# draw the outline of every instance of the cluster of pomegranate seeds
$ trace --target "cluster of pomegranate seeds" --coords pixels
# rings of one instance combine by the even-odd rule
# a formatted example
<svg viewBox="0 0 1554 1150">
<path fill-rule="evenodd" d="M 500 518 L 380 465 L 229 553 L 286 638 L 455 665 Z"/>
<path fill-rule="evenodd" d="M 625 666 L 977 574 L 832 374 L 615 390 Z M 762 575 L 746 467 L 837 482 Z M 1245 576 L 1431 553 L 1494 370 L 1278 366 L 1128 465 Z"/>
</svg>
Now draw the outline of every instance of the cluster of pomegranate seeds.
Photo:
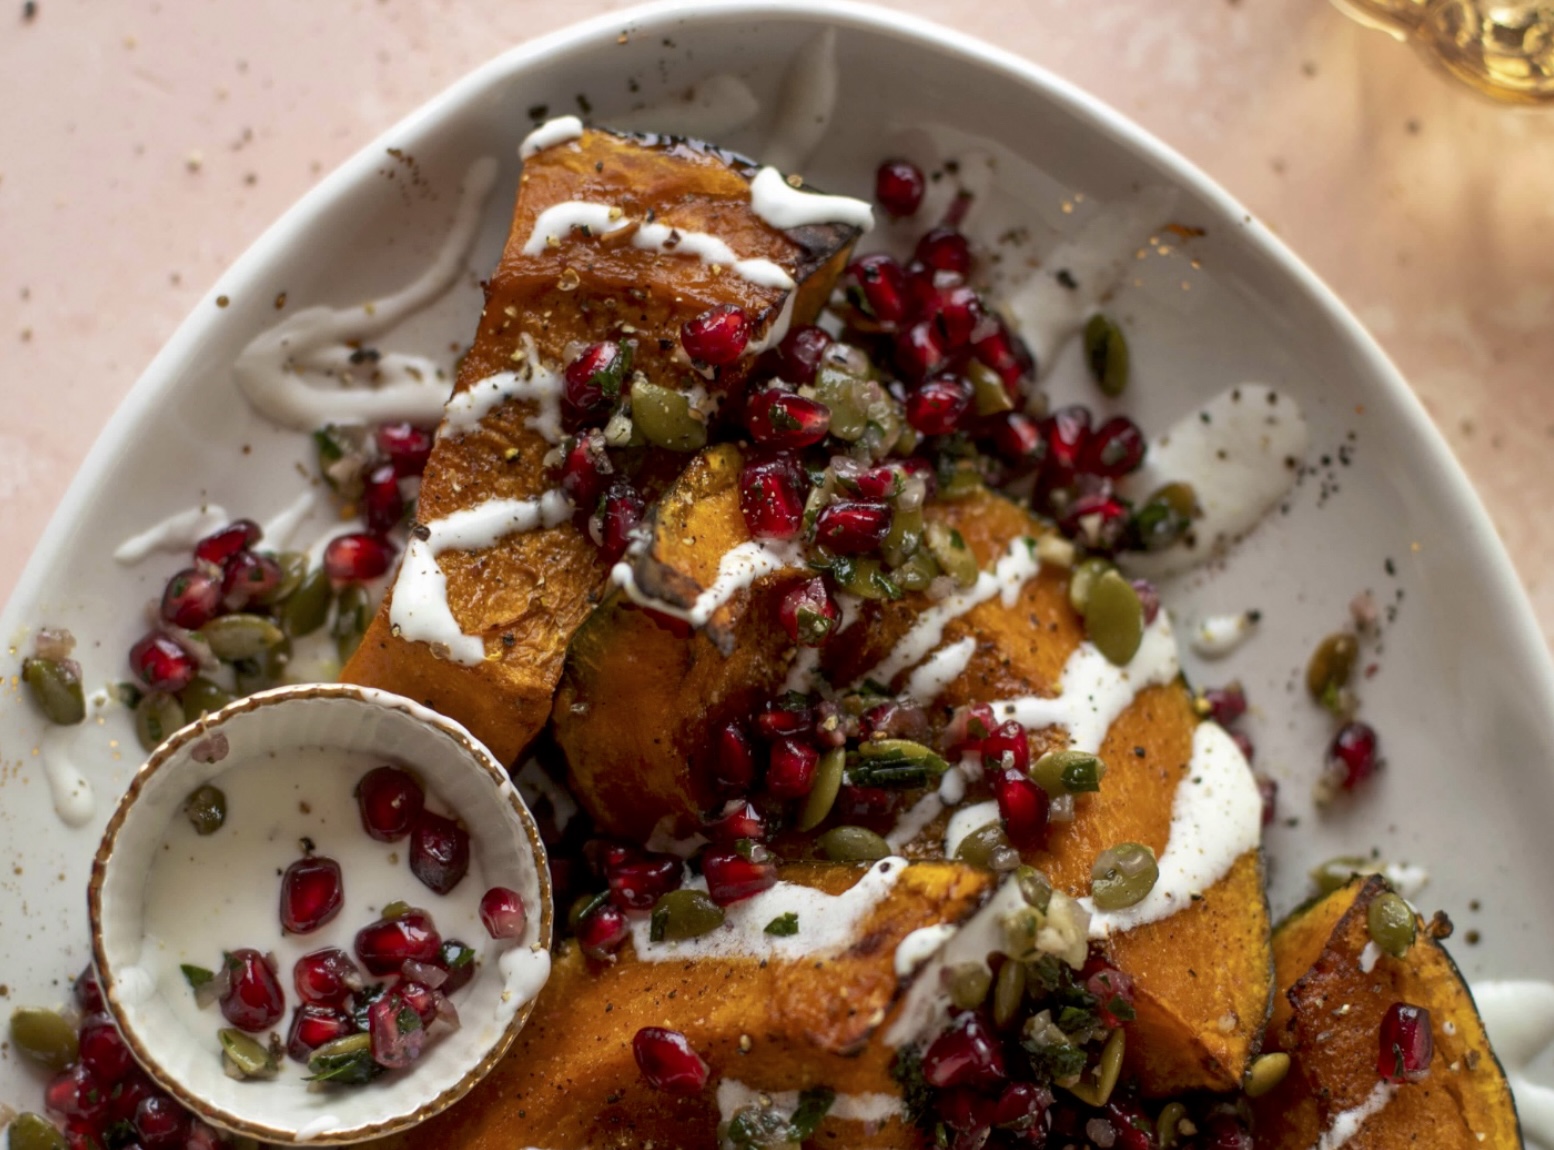
<svg viewBox="0 0 1554 1150">
<path fill-rule="evenodd" d="M 968 1011 L 963 1013 L 927 1047 L 922 1056 L 922 1076 L 929 1085 L 940 1088 L 965 1087 L 980 1089 L 995 1088 L 1005 1081 L 1007 1073 L 1001 1040 L 989 1020 L 979 1013 Z"/>
<path fill-rule="evenodd" d="M 363 828 L 370 837 L 382 842 L 396 842 L 410 836 L 408 856 L 411 871 L 425 886 L 439 894 L 448 894 L 467 873 L 470 861 L 470 841 L 468 833 L 458 822 L 426 809 L 424 789 L 411 773 L 401 768 L 386 765 L 372 769 L 359 781 L 356 792 Z"/>
<path fill-rule="evenodd" d="M 1388 1009 L 1380 1026 L 1379 1041 L 1378 1075 L 1387 1082 L 1412 1082 L 1420 1080 L 1428 1074 L 1434 1051 L 1431 1017 L 1428 1009 L 1396 1001 Z"/>
<path fill-rule="evenodd" d="M 710 1071 L 708 1065 L 692 1048 L 684 1034 L 676 1031 L 655 1027 L 643 1027 L 633 1037 L 633 1054 L 643 1078 L 654 1089 L 677 1096 L 693 1096 L 703 1091 L 708 1083 Z"/>
</svg>

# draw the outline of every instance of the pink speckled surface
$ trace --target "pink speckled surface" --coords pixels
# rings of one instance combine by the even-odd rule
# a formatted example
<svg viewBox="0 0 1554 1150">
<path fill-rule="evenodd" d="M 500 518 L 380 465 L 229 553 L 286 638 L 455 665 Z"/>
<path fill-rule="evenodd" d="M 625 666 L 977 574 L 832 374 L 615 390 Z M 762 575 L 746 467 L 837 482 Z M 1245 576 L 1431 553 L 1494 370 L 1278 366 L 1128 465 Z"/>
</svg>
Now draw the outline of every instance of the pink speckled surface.
<svg viewBox="0 0 1554 1150">
<path fill-rule="evenodd" d="M 123 394 L 215 276 L 323 173 L 442 87 L 504 48 L 620 3 L 420 0 L 269 0 L 261 6 L 206 0 L 39 0 L 31 21 L 14 0 L 0 12 L 0 511 L 0 597 L 7 595 L 65 487 Z M 946 22 L 1026 56 L 1095 93 L 1183 152 L 1279 232 L 1371 327 L 1422 397 L 1480 490 L 1530 590 L 1546 635 L 1554 636 L 1554 517 L 1547 515 L 1547 455 L 1554 450 L 1554 194 L 1554 113 L 1501 109 L 1456 88 L 1421 66 L 1409 51 L 1312 0 L 979 0 L 917 0 L 892 6 Z"/>
</svg>

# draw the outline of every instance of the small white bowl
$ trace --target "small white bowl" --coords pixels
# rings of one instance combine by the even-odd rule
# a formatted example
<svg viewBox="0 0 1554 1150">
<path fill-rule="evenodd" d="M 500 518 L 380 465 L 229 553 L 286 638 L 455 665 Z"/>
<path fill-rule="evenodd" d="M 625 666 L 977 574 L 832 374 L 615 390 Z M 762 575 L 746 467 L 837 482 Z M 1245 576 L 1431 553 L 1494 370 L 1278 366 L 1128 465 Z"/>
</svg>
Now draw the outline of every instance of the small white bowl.
<svg viewBox="0 0 1554 1150">
<path fill-rule="evenodd" d="M 232 1132 L 272 1143 L 342 1144 L 404 1130 L 436 1114 L 466 1094 L 507 1051 L 527 1019 L 547 971 L 553 912 L 544 848 L 534 821 L 501 766 L 463 727 L 405 698 L 369 688 L 321 684 L 278 688 L 240 700 L 169 738 L 138 771 L 107 827 L 92 869 L 89 897 L 94 956 L 106 1002 L 137 1059 L 158 1085 L 193 1111 Z M 477 975 L 454 996 L 463 1026 L 433 1038 L 416 1064 L 363 1086 L 309 1089 L 304 1069 L 285 1057 L 281 1075 L 268 1081 L 237 1081 L 224 1074 L 215 1034 L 228 1024 L 215 1004 L 193 1015 L 192 994 L 177 973 L 176 945 L 148 941 L 147 922 L 167 919 L 171 907 L 150 907 L 153 864 L 176 840 L 208 852 L 239 814 L 229 808 L 227 825 L 206 840 L 176 826 L 189 793 L 229 771 L 283 770 L 286 755 L 315 750 L 344 752 L 413 768 L 425 784 L 430 804 L 457 816 L 471 835 L 471 871 L 445 899 L 422 886 L 407 869 L 408 842 L 375 844 L 356 823 L 354 831 L 367 845 L 352 863 L 342 859 L 347 900 L 341 914 L 315 934 L 288 937 L 281 945 L 301 952 L 332 944 L 351 952 L 350 937 L 382 909 L 352 899 L 352 867 L 379 868 L 362 887 L 402 889 L 398 897 L 427 909 L 444 930 L 444 912 L 459 929 L 449 931 L 478 952 Z M 211 966 L 227 948 L 273 946 L 279 928 L 274 851 L 301 853 L 287 827 L 269 838 L 234 829 L 232 841 L 273 853 L 252 867 L 253 886 L 210 914 L 210 938 L 198 937 Z M 518 890 L 530 912 L 525 936 L 515 942 L 492 942 L 470 909 L 489 886 Z M 297 1002 L 288 961 L 277 972 L 287 999 L 286 1014 L 274 1028 L 284 1038 Z M 327 784 L 336 820 L 326 828 L 337 846 L 346 836 L 338 788 Z M 280 826 L 298 808 L 300 821 L 317 816 L 313 809 L 276 804 Z M 244 783 L 229 775 L 228 784 L 251 793 L 262 776 L 252 773 Z M 189 874 L 196 900 L 207 875 Z"/>
</svg>

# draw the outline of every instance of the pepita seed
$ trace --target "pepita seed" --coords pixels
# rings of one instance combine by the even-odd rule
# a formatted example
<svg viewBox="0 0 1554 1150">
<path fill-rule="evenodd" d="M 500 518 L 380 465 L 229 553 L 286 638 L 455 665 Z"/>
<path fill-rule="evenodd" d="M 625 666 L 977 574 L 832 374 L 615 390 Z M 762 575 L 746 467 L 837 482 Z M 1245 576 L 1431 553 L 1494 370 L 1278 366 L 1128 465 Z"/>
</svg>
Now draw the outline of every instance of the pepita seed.
<svg viewBox="0 0 1554 1150">
<path fill-rule="evenodd" d="M 371 1056 L 371 1037 L 365 1033 L 357 1033 L 331 1041 L 315 1050 L 308 1060 L 310 1080 L 338 1085 L 360 1085 L 370 1081 L 382 1072 Z"/>
<path fill-rule="evenodd" d="M 1045 914 L 1049 907 L 1053 893 L 1053 889 L 1049 879 L 1036 868 L 1026 865 L 1018 867 L 1015 877 L 1021 894 L 1026 904 Z"/>
<path fill-rule="evenodd" d="M 232 1076 L 244 1079 L 272 1079 L 278 1072 L 278 1062 L 266 1047 L 247 1034 L 234 1028 L 223 1028 L 218 1033 L 228 1071 L 237 1070 Z"/>
<path fill-rule="evenodd" d="M 973 387 L 973 402 L 978 416 L 991 416 L 1012 410 L 1015 405 L 999 375 L 992 369 L 978 360 L 973 360 L 968 367 L 967 375 Z"/>
<path fill-rule="evenodd" d="M 976 583 L 980 573 L 976 557 L 965 543 L 959 532 L 939 522 L 928 524 L 925 530 L 925 541 L 928 549 L 943 570 L 960 587 L 968 587 Z"/>
<path fill-rule="evenodd" d="M 1048 751 L 1040 757 L 1031 769 L 1032 778 L 1052 797 L 1097 792 L 1106 773 L 1106 764 L 1097 756 L 1086 752 L 1070 750 Z"/>
<path fill-rule="evenodd" d="M 1354 876 L 1376 873 L 1380 870 L 1378 862 L 1362 856 L 1337 856 L 1321 863 L 1309 872 L 1311 880 L 1319 893 L 1324 895 L 1332 893 L 1347 885 Z"/>
<path fill-rule="evenodd" d="M 981 473 L 973 461 L 963 459 L 953 461 L 947 466 L 941 465 L 938 472 L 939 484 L 939 499 L 953 501 L 970 497 L 983 490 L 985 483 Z"/>
<path fill-rule="evenodd" d="M 76 1030 L 62 1015 L 53 1010 L 23 1007 L 12 1011 L 9 1027 L 12 1046 L 29 1061 L 54 1072 L 60 1072 L 76 1060 L 78 1050 Z"/>
<path fill-rule="evenodd" d="M 1258 1098 L 1266 1094 L 1282 1082 L 1289 1072 L 1291 1065 L 1291 1058 L 1287 1053 L 1275 1052 L 1262 1055 L 1254 1061 L 1248 1071 L 1243 1092 L 1250 1098 Z"/>
<path fill-rule="evenodd" d="M 632 421 L 649 443 L 674 451 L 687 452 L 699 450 L 707 443 L 707 425 L 694 416 L 688 394 L 638 378 L 633 381 L 631 393 Z"/>
<path fill-rule="evenodd" d="M 831 413 L 829 433 L 841 440 L 854 443 L 863 436 L 868 424 L 867 401 L 862 391 L 865 381 L 831 364 L 822 364 L 818 371 L 815 386 L 816 398 L 827 405 Z"/>
<path fill-rule="evenodd" d="M 878 601 L 900 599 L 900 589 L 887 574 L 880 560 L 871 558 L 849 559 L 845 565 L 833 566 L 833 572 L 837 577 L 841 589 L 860 598 Z"/>
<path fill-rule="evenodd" d="M 1111 1032 L 1095 1067 L 1084 1076 L 1080 1082 L 1068 1087 L 1068 1091 L 1095 1108 L 1105 1106 L 1117 1084 L 1125 1052 L 1125 1029 L 1117 1028 Z"/>
<path fill-rule="evenodd" d="M 20 1114 L 12 1120 L 7 1129 L 7 1150 L 66 1150 L 67 1144 L 64 1135 L 45 1118 L 37 1114 L 28 1112 Z"/>
<path fill-rule="evenodd" d="M 1158 1117 L 1156 1126 L 1157 1136 L 1161 1150 L 1175 1150 L 1180 1144 L 1181 1133 L 1179 1129 L 1180 1122 L 1187 1117 L 1188 1111 L 1184 1103 L 1172 1102 L 1163 1107 Z"/>
<path fill-rule="evenodd" d="M 212 680 L 203 676 L 197 676 L 179 693 L 185 723 L 194 722 L 206 714 L 213 713 L 232 701 L 234 696 Z"/>
<path fill-rule="evenodd" d="M 307 554 L 299 552 L 283 552 L 277 558 L 277 562 L 281 569 L 282 575 L 267 603 L 280 603 L 285 601 L 297 591 L 308 573 Z"/>
<path fill-rule="evenodd" d="M 1417 922 L 1413 911 L 1404 899 L 1392 892 L 1384 892 L 1372 901 L 1367 911 L 1367 925 L 1370 938 L 1385 953 L 1396 959 L 1404 958 L 1415 941 L 1417 933 Z"/>
<path fill-rule="evenodd" d="M 338 656 L 342 664 L 349 660 L 365 635 L 371 616 L 371 602 L 367 590 L 362 585 L 353 583 L 341 588 L 337 595 L 335 617 L 331 632 L 336 642 Z"/>
<path fill-rule="evenodd" d="M 1024 963 L 1008 958 L 1000 968 L 994 986 L 992 1011 L 995 1025 L 1002 1029 L 1011 1025 L 1016 1019 L 1023 1003 L 1026 987 L 1026 971 Z"/>
<path fill-rule="evenodd" d="M 828 750 L 819 761 L 813 786 L 806 800 L 798 821 L 798 828 L 802 831 L 809 831 L 820 825 L 831 811 L 841 786 L 846 760 L 846 749 L 838 747 Z"/>
<path fill-rule="evenodd" d="M 931 554 L 925 549 L 919 549 L 910 558 L 890 572 L 890 579 L 904 591 L 922 591 L 927 589 L 942 572 L 939 565 Z"/>
<path fill-rule="evenodd" d="M 85 702 L 79 667 L 73 660 L 30 657 L 23 660 L 22 678 L 35 702 L 49 721 L 57 725 L 73 725 L 81 723 L 85 716 Z"/>
<path fill-rule="evenodd" d="M 1117 845 L 1102 852 L 1096 859 L 1092 869 L 1091 897 L 1097 909 L 1104 911 L 1122 910 L 1137 904 L 1151 892 L 1159 879 L 1159 869 L 1155 854 L 1150 848 L 1141 844 L 1128 842 Z"/>
<path fill-rule="evenodd" d="M 979 962 L 966 962 L 958 964 L 949 971 L 947 981 L 949 995 L 953 1004 L 960 1009 L 969 1010 L 979 1007 L 986 999 L 992 984 L 992 975 L 986 964 Z"/>
<path fill-rule="evenodd" d="M 1194 489 L 1186 483 L 1172 483 L 1162 487 L 1148 497 L 1134 512 L 1131 527 L 1138 546 L 1147 551 L 1163 550 L 1177 543 L 1190 529 L 1192 520 L 1198 513 L 1198 506 Z"/>
<path fill-rule="evenodd" d="M 921 544 L 924 530 L 924 517 L 921 507 L 905 509 L 898 505 L 892 517 L 890 530 L 880 546 L 881 555 L 890 567 L 895 568 L 904 563 L 916 553 Z"/>
<path fill-rule="evenodd" d="M 655 905 L 650 920 L 650 940 L 654 942 L 674 942 L 697 938 L 709 933 L 722 925 L 725 919 L 725 911 L 704 892 L 691 889 L 679 889 L 662 895 Z"/>
<path fill-rule="evenodd" d="M 1125 391 L 1129 380 L 1129 349 L 1124 335 L 1117 323 L 1099 313 L 1090 318 L 1084 329 L 1083 340 L 1086 359 L 1093 377 L 1104 394 L 1111 397 L 1119 396 Z"/>
<path fill-rule="evenodd" d="M 1309 659 L 1306 676 L 1306 685 L 1312 697 L 1325 705 L 1332 706 L 1340 691 L 1348 685 L 1358 654 L 1358 641 L 1350 632 L 1337 632 L 1324 637 Z"/>
<path fill-rule="evenodd" d="M 1068 596 L 1070 604 L 1076 613 L 1083 615 L 1096 582 L 1106 573 L 1114 569 L 1112 564 L 1107 559 L 1092 557 L 1082 561 L 1072 568 L 1068 588 Z"/>
<path fill-rule="evenodd" d="M 284 628 L 291 637 L 298 638 L 311 634 L 325 624 L 334 598 L 333 584 L 321 566 L 306 574 L 291 595 L 284 600 L 279 612 L 279 617 Z"/>
<path fill-rule="evenodd" d="M 1001 821 L 995 820 L 973 831 L 964 838 L 956 849 L 955 858 L 972 866 L 998 873 L 1006 873 L 1015 869 L 1020 865 L 1020 854 L 1010 843 Z"/>
<path fill-rule="evenodd" d="M 148 752 L 153 750 L 185 723 L 183 707 L 175 697 L 162 692 L 148 692 L 142 698 L 135 711 L 135 720 L 137 736 L 142 748 Z"/>
<path fill-rule="evenodd" d="M 883 837 L 866 828 L 855 826 L 834 827 L 819 838 L 819 844 L 827 859 L 837 862 L 871 862 L 888 857 L 892 853 L 890 845 Z"/>
<path fill-rule="evenodd" d="M 285 640 L 285 633 L 267 617 L 245 613 L 236 613 L 212 619 L 197 632 L 209 645 L 213 653 L 218 659 L 229 662 L 256 658 Z"/>
<path fill-rule="evenodd" d="M 223 826 L 227 814 L 226 797 L 223 791 L 213 785 L 207 784 L 195 789 L 184 802 L 184 813 L 199 836 L 207 836 L 214 833 Z"/>
<path fill-rule="evenodd" d="M 1113 665 L 1124 666 L 1131 661 L 1141 645 L 1144 629 L 1144 611 L 1138 593 L 1120 573 L 1112 569 L 1097 579 L 1090 593 L 1084 609 L 1087 637 Z"/>
</svg>

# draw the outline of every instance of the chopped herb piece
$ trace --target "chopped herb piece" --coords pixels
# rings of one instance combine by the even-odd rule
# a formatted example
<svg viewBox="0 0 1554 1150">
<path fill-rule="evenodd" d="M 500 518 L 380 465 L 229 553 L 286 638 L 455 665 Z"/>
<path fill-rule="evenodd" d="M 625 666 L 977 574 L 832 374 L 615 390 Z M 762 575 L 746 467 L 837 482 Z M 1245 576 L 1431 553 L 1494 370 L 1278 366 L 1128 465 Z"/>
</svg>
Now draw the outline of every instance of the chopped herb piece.
<svg viewBox="0 0 1554 1150">
<path fill-rule="evenodd" d="M 214 977 L 214 973 L 210 970 L 190 964 L 181 964 L 180 968 L 188 984 L 192 990 L 197 990 L 211 981 Z"/>
<path fill-rule="evenodd" d="M 798 923 L 798 915 L 794 912 L 788 912 L 774 918 L 764 929 L 767 934 L 779 937 L 790 937 L 797 934 L 799 928 Z"/>
<path fill-rule="evenodd" d="M 835 1101 L 836 1091 L 826 1088 L 812 1088 L 801 1093 L 798 1105 L 791 1118 L 788 1129 L 788 1140 L 793 1143 L 802 1143 L 812 1137 Z"/>
</svg>

